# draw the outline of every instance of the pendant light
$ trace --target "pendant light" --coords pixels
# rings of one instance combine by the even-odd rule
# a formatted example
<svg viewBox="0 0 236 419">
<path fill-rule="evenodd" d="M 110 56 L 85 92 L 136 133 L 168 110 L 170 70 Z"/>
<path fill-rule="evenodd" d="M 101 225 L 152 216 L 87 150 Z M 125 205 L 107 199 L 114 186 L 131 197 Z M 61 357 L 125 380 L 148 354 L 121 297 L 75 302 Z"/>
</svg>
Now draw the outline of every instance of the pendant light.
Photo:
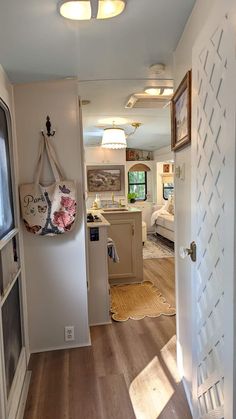
<svg viewBox="0 0 236 419">
<path fill-rule="evenodd" d="M 126 135 L 125 134 L 124 129 L 113 126 L 112 128 L 108 128 L 104 129 L 101 146 L 104 148 L 115 149 L 123 149 L 127 147 Z"/>
<path fill-rule="evenodd" d="M 102 19 L 106 19 L 114 17 L 122 13 L 125 7 L 125 0 L 63 0 L 60 4 L 60 14 L 64 17 L 73 20 L 79 20 Z"/>
<path fill-rule="evenodd" d="M 127 139 L 135 133 L 137 129 L 141 126 L 141 122 L 135 122 L 131 123 L 132 128 L 133 126 L 133 131 L 128 134 L 125 133 L 124 129 L 116 127 L 114 120 L 113 122 L 113 126 L 109 128 L 105 128 L 103 132 L 101 147 L 105 148 L 114 149 L 122 149 L 127 148 Z"/>
</svg>

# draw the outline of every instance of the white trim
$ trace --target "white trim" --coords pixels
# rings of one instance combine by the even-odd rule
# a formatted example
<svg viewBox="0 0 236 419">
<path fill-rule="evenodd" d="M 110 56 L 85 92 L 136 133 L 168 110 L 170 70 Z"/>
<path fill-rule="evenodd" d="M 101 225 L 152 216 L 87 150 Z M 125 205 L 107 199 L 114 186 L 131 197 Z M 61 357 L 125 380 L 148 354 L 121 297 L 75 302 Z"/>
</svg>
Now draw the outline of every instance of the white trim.
<svg viewBox="0 0 236 419">
<path fill-rule="evenodd" d="M 110 322 L 102 322 L 98 323 L 100 322 L 96 323 L 93 323 L 89 324 L 89 327 L 99 326 L 112 324 L 112 321 L 108 321 Z"/>
<path fill-rule="evenodd" d="M 27 366 L 26 361 L 26 353 L 25 348 L 22 348 L 17 368 L 11 388 L 11 389 L 7 403 L 7 405 L 8 419 L 15 419 L 16 417 L 17 412 L 21 396 L 22 390 L 24 383 L 25 375 Z"/>
<path fill-rule="evenodd" d="M 27 371 L 26 373 L 22 391 L 19 403 L 17 412 L 16 417 L 15 419 L 23 419 L 26 405 L 29 388 L 31 377 L 31 371 Z"/>
<path fill-rule="evenodd" d="M 38 349 L 34 349 L 30 352 L 31 354 L 38 353 L 54 351 L 61 350 L 71 349 L 75 349 L 77 348 L 91 346 L 91 339 L 89 339 L 89 341 L 85 343 L 78 344 L 69 346 L 67 345 L 63 345 L 56 347 L 47 347 Z"/>
<path fill-rule="evenodd" d="M 11 176 L 14 214 L 14 227 L 0 242 L 0 251 L 11 241 L 13 237 L 17 237 L 19 246 L 19 253 L 20 267 L 4 295 L 0 298 L 1 302 L 0 306 L 2 307 L 7 297 L 11 291 L 17 279 L 21 274 L 21 281 L 19 281 L 19 292 L 21 308 L 22 347 L 16 370 L 10 392 L 9 396 L 7 401 L 4 359 L 3 334 L 1 312 L 0 315 L 0 376 L 0 404 L 1 409 L 0 416 L 4 418 L 15 419 L 17 412 L 26 373 L 27 365 L 29 359 L 27 318 L 25 282 L 24 277 L 23 246 L 21 234 L 21 230 L 18 228 L 20 217 L 18 193 L 18 170 L 16 134 L 14 112 L 14 102 L 12 86 L 7 82 L 0 86 L 6 90 L 6 94 L 0 95 L 0 102 L 6 113 L 8 132 L 9 150 L 10 154 Z M 0 67 L 0 71 L 6 81 L 6 75 Z"/>
<path fill-rule="evenodd" d="M 0 240 L 0 252 L 8 243 L 9 242 L 19 233 L 19 229 L 17 228 L 13 228 L 9 233 Z"/>
<path fill-rule="evenodd" d="M 19 268 L 17 272 L 15 274 L 12 280 L 8 285 L 5 291 L 0 299 L 0 305 L 2 308 L 4 304 L 9 295 L 17 280 L 21 273 L 21 268 Z"/>
</svg>

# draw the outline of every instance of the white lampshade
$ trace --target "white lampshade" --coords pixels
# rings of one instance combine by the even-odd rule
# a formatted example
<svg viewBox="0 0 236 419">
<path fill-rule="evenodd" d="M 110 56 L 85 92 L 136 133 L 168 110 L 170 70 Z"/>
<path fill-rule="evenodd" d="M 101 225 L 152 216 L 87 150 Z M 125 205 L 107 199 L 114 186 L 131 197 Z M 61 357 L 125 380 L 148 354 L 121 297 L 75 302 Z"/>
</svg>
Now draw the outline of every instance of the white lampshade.
<svg viewBox="0 0 236 419">
<path fill-rule="evenodd" d="M 122 149 L 127 147 L 127 143 L 125 133 L 123 129 L 114 127 L 112 128 L 108 128 L 104 129 L 103 135 L 102 142 L 101 146 L 104 148 L 117 149 Z"/>
<path fill-rule="evenodd" d="M 92 17 L 98 19 L 105 19 L 114 17 L 122 13 L 125 7 L 125 0 L 96 0 L 97 2 L 96 16 L 92 15 L 91 0 L 63 0 L 60 6 L 60 14 L 64 17 L 73 20 L 90 20 Z"/>
</svg>

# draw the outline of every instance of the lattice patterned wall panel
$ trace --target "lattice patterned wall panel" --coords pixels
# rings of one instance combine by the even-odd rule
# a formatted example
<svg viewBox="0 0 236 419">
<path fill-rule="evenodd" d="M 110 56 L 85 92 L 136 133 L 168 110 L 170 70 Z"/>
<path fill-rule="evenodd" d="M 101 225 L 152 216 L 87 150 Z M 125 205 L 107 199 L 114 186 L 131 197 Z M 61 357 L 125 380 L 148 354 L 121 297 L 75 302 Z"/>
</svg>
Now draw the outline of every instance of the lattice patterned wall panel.
<svg viewBox="0 0 236 419">
<path fill-rule="evenodd" d="M 224 341 L 223 330 L 224 270 L 224 244 L 222 240 L 222 234 L 224 226 L 224 187 L 223 183 L 226 160 L 224 153 L 223 141 L 227 141 L 224 135 L 225 127 L 227 120 L 227 104 L 223 94 L 227 68 L 226 44 L 227 39 L 224 21 L 211 35 L 195 61 L 194 71 L 197 82 L 197 98 L 195 103 L 197 115 L 197 183 L 196 187 L 197 193 L 197 247 L 198 251 L 197 272 L 197 337 L 196 341 L 197 349 L 197 372 L 198 392 L 197 396 L 198 402 L 199 418 L 208 419 L 212 418 L 219 419 L 224 417 L 224 375 L 222 358 Z"/>
</svg>

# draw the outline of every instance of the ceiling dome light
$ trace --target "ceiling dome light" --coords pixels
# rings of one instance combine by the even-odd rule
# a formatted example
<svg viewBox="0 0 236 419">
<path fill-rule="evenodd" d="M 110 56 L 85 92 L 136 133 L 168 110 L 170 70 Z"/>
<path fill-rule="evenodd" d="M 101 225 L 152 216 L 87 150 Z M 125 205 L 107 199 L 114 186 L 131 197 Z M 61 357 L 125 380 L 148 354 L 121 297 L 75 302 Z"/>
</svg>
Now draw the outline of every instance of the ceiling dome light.
<svg viewBox="0 0 236 419">
<path fill-rule="evenodd" d="M 76 1 L 64 1 L 60 6 L 60 14 L 64 17 L 73 20 L 90 20 L 92 15 L 92 13 L 90 1 L 81 0 L 83 1 L 74 0 Z"/>
<path fill-rule="evenodd" d="M 122 13 L 125 7 L 125 0 L 68 0 L 64 0 L 60 6 L 60 14 L 64 17 L 73 20 L 89 20 L 92 18 L 101 19 L 105 19 L 114 17 Z"/>
<path fill-rule="evenodd" d="M 123 0 L 99 0 L 99 4 L 98 9 L 97 19 L 105 19 L 114 17 L 122 13 L 125 7 L 125 1 Z"/>
<path fill-rule="evenodd" d="M 104 148 L 115 149 L 123 149 L 127 147 L 127 145 L 126 136 L 124 131 L 122 128 L 112 127 L 113 128 L 108 128 L 104 129 L 103 135 L 102 142 L 101 146 Z"/>
<path fill-rule="evenodd" d="M 159 96 L 161 93 L 161 89 L 157 87 L 148 87 L 143 91 L 149 95 L 155 96 Z"/>
<path fill-rule="evenodd" d="M 173 94 L 173 88 L 171 87 L 159 87 L 151 86 L 144 89 L 145 93 L 152 96 L 172 96 Z"/>
</svg>

